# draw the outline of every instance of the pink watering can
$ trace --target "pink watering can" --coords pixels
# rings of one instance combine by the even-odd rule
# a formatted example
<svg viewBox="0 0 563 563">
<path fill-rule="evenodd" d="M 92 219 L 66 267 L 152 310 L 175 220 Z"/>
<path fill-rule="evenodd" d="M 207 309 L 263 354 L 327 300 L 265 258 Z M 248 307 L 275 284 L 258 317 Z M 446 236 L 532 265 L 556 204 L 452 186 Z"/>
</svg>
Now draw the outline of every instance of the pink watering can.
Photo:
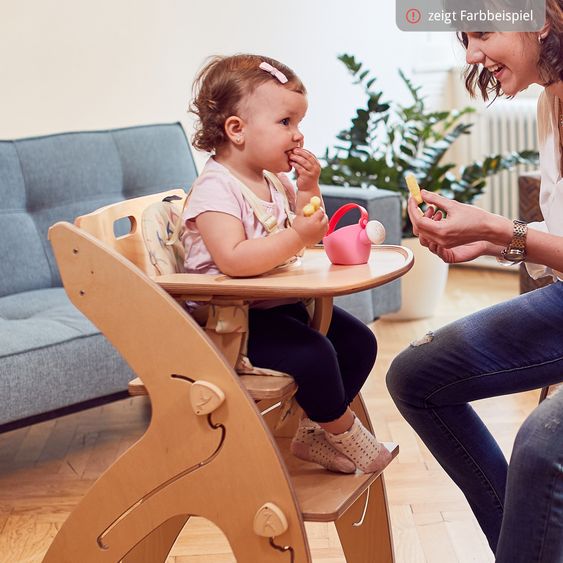
<svg viewBox="0 0 563 563">
<path fill-rule="evenodd" d="M 328 257 L 333 264 L 346 265 L 364 264 L 368 261 L 372 244 L 381 244 L 385 238 L 385 227 L 378 221 L 368 221 L 368 214 L 365 208 L 355 203 L 349 203 L 340 207 L 331 217 L 327 233 L 323 239 L 324 248 Z M 359 209 L 361 215 L 358 223 L 335 230 L 337 224 L 344 214 L 355 208 Z"/>
</svg>

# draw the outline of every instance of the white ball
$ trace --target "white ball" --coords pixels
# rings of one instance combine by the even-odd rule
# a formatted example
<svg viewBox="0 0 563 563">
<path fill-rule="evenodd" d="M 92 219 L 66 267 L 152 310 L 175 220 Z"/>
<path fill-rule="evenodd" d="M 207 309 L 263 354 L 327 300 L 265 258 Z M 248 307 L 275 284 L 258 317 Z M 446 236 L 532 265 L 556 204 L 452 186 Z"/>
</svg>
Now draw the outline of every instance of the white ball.
<svg viewBox="0 0 563 563">
<path fill-rule="evenodd" d="M 384 242 L 386 235 L 385 227 L 380 222 L 375 220 L 370 220 L 366 225 L 366 234 L 371 243 L 376 244 L 381 244 Z"/>
</svg>

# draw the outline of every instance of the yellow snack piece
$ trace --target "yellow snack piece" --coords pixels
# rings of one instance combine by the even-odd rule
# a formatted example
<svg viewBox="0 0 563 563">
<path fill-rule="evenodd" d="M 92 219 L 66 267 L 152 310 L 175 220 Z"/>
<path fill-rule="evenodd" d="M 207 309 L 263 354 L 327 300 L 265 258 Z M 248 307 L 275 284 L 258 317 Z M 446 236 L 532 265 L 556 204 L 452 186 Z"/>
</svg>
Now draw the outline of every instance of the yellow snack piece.
<svg viewBox="0 0 563 563">
<path fill-rule="evenodd" d="M 310 200 L 310 205 L 312 205 L 313 206 L 315 210 L 319 209 L 321 205 L 321 201 L 320 197 L 316 196 L 312 196 Z"/>
<path fill-rule="evenodd" d="M 317 196 L 313 196 L 310 198 L 310 202 L 303 207 L 303 212 L 304 216 L 308 217 L 314 214 L 314 212 L 320 208 L 321 206 L 321 199 Z"/>
<path fill-rule="evenodd" d="M 420 192 L 420 188 L 414 175 L 410 173 L 406 175 L 406 180 L 407 186 L 412 197 L 414 198 L 418 205 L 422 204 L 423 200 Z"/>
<path fill-rule="evenodd" d="M 306 217 L 308 217 L 314 214 L 316 210 L 312 204 L 310 203 L 308 204 L 306 204 L 303 208 L 303 215 Z"/>
</svg>

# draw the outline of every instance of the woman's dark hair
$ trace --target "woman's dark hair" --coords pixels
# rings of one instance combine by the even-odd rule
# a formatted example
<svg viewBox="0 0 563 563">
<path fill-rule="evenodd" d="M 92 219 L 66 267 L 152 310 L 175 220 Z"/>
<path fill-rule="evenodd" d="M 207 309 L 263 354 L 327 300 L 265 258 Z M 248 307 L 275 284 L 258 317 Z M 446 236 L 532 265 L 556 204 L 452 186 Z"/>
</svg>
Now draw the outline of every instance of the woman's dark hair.
<svg viewBox="0 0 563 563">
<path fill-rule="evenodd" d="M 192 144 L 196 149 L 212 152 L 228 140 L 223 126 L 228 117 L 239 114 L 241 100 L 262 84 L 272 80 L 281 86 L 302 94 L 306 94 L 305 87 L 295 73 L 287 66 L 269 57 L 247 54 L 241 54 L 227 57 L 213 57 L 201 70 L 195 80 L 193 88 L 193 99 L 189 109 L 198 118 Z M 271 74 L 259 67 L 261 62 L 266 62 L 284 74 L 289 81 L 283 84 Z"/>
<path fill-rule="evenodd" d="M 546 0 L 546 23 L 551 25 L 548 33 L 541 43 L 538 65 L 540 75 L 546 86 L 555 82 L 563 80 L 563 0 Z M 492 94 L 493 100 L 500 96 L 504 95 L 500 83 L 488 69 L 481 68 L 479 64 L 471 64 L 466 66 L 463 73 L 466 89 L 473 98 L 479 90 L 484 101 L 487 101 Z M 468 45 L 468 38 L 465 32 L 458 32 L 458 38 L 466 49 Z M 537 42 L 537 32 L 528 34 Z"/>
</svg>

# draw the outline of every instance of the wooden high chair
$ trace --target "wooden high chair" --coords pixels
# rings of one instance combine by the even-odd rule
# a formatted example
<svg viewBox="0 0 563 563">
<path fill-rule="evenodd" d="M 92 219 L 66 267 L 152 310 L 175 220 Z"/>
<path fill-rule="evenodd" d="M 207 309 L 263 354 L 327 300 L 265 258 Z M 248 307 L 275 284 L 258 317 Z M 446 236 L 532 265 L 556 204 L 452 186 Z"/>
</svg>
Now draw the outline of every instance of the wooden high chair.
<svg viewBox="0 0 563 563">
<path fill-rule="evenodd" d="M 412 265 L 413 257 L 409 250 L 393 246 L 374 247 L 368 264 L 350 267 L 332 266 L 321 248 L 307 250 L 300 263 L 265 276 L 237 280 L 222 275 L 156 274 L 141 233 L 142 210 L 167 195 L 185 196 L 181 190 L 120 202 L 78 219 L 75 225 L 62 222 L 51 227 L 49 235 L 69 298 L 111 341 L 142 381 L 133 386 L 134 392 L 149 392 L 153 414 L 147 432 L 98 479 L 64 524 L 44 557 L 44 563 L 147 563 L 164 562 L 178 534 L 191 515 L 203 516 L 218 526 L 227 537 L 237 561 L 244 563 L 311 562 L 304 521 L 335 521 L 347 562 L 369 563 L 394 561 L 393 549 L 383 474 L 361 474 L 347 475 L 331 473 L 316 465 L 298 460 L 289 453 L 289 442 L 297 423 L 296 416 L 277 432 L 272 430 L 277 419 L 276 406 L 296 389 L 292 379 L 286 377 L 238 376 L 233 369 L 232 341 L 241 335 L 226 335 L 224 354 L 175 299 L 243 303 L 253 299 L 286 296 L 315 297 L 317 304 L 314 322 L 323 331 L 329 326 L 333 296 L 375 287 L 403 275 Z M 124 217 L 129 218 L 130 233 L 121 237 L 114 236 L 114 222 Z M 372 427 L 360 396 L 351 405 L 368 429 Z M 395 456 L 399 446 L 386 444 Z"/>
</svg>

